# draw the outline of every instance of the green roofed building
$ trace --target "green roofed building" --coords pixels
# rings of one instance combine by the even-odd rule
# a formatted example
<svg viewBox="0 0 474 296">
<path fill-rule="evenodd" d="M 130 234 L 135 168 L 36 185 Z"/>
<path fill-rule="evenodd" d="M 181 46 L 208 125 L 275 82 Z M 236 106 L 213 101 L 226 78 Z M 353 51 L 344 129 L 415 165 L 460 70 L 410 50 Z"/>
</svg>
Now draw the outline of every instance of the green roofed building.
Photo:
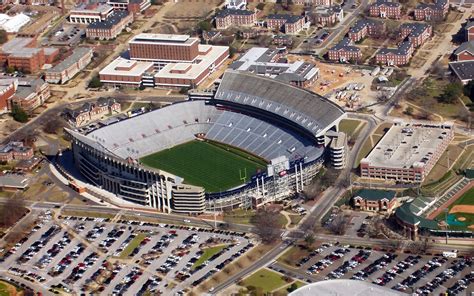
<svg viewBox="0 0 474 296">
<path fill-rule="evenodd" d="M 396 219 L 399 225 L 405 230 L 405 234 L 409 237 L 416 239 L 420 231 L 422 232 L 426 231 L 439 229 L 438 225 L 436 221 L 427 219 L 422 217 L 415 214 L 416 208 L 410 202 L 402 205 L 396 209 L 395 214 Z"/>
<path fill-rule="evenodd" d="M 465 172 L 465 176 L 470 179 L 474 179 L 474 169 L 466 169 Z"/>
<path fill-rule="evenodd" d="M 366 211 L 387 213 L 391 213 L 394 208 L 399 204 L 396 198 L 396 191 L 390 191 L 370 189 L 361 189 L 354 195 L 353 200 L 354 207 L 357 209 Z"/>
</svg>

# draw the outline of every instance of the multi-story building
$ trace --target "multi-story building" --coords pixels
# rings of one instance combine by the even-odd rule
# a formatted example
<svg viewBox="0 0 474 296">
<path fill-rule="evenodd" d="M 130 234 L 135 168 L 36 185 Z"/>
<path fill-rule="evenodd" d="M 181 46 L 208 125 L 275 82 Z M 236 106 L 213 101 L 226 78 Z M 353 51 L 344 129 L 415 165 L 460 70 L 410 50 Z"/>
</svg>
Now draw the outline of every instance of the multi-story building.
<svg viewBox="0 0 474 296">
<path fill-rule="evenodd" d="M 415 8 L 414 13 L 415 20 L 422 21 L 422 20 L 427 21 L 439 21 L 443 20 L 446 16 L 448 12 L 449 8 L 449 0 L 435 0 L 434 4 L 421 3 Z"/>
<path fill-rule="evenodd" d="M 363 189 L 356 192 L 352 200 L 355 209 L 366 211 L 385 213 L 389 214 L 398 206 L 398 202 L 396 198 L 396 192 L 394 191 L 377 190 L 371 189 Z"/>
<path fill-rule="evenodd" d="M 55 48 L 45 48 L 37 47 L 37 42 L 35 38 L 26 38 L 15 38 L 7 42 L 0 47 L 0 66 L 9 66 L 26 73 L 34 73 L 39 71 L 46 64 L 51 64 L 59 53 L 59 49 Z"/>
<path fill-rule="evenodd" d="M 48 83 L 52 83 L 63 84 L 71 79 L 91 62 L 93 56 L 93 52 L 91 48 L 83 47 L 79 47 L 73 50 L 72 54 L 55 66 L 45 71 L 45 79 Z"/>
<path fill-rule="evenodd" d="M 333 5 L 333 1 L 331 0 L 295 0 L 291 2 L 297 5 L 314 6 L 329 6 Z"/>
<path fill-rule="evenodd" d="M 454 128 L 451 124 L 443 123 L 420 123 L 416 122 L 410 123 L 405 123 L 399 122 L 394 124 L 372 150 L 368 156 L 361 160 L 360 165 L 360 172 L 362 177 L 389 180 L 412 183 L 422 183 L 433 167 L 447 148 L 454 136 Z"/>
<path fill-rule="evenodd" d="M 131 60 L 146 62 L 152 62 L 155 69 L 154 73 L 150 73 L 144 75 L 146 71 L 142 71 L 147 67 L 141 63 L 139 68 L 135 68 L 139 64 L 130 65 L 132 76 L 127 76 L 122 69 L 116 70 L 112 67 L 106 67 L 108 71 L 101 71 L 100 73 L 106 83 L 123 85 L 128 84 L 133 85 L 137 84 L 147 86 L 184 87 L 194 86 L 198 85 L 226 60 L 229 54 L 228 47 L 207 45 L 199 44 L 199 39 L 184 35 L 148 34 L 143 33 L 136 36 L 129 42 L 129 55 Z M 144 81 L 140 82 L 137 79 L 141 76 Z M 114 82 L 113 77 L 121 78 Z M 124 63 L 120 61 L 116 63 Z"/>
<path fill-rule="evenodd" d="M 305 20 L 303 16 L 292 15 L 286 14 L 272 14 L 267 17 L 267 27 L 271 29 L 281 31 L 287 34 L 295 34 L 302 30 L 305 24 Z"/>
<path fill-rule="evenodd" d="M 403 39 L 408 38 L 409 41 L 412 42 L 413 46 L 416 48 L 422 45 L 431 37 L 432 33 L 432 26 L 427 24 L 419 23 L 405 23 L 400 26 L 400 37 Z"/>
<path fill-rule="evenodd" d="M 401 7 L 400 3 L 387 1 L 388 0 L 377 0 L 374 4 L 370 5 L 369 10 L 369 15 L 372 17 L 388 18 L 393 19 L 400 19 L 401 17 Z"/>
<path fill-rule="evenodd" d="M 96 3 L 92 4 L 83 4 L 73 8 L 70 12 L 69 18 L 69 22 L 73 23 L 86 24 L 92 24 L 90 23 L 105 21 L 108 17 L 112 15 L 113 11 L 113 7 L 109 5 L 105 4 L 99 4 Z"/>
<path fill-rule="evenodd" d="M 361 59 L 362 55 L 361 50 L 357 47 L 352 45 L 352 40 L 346 37 L 333 47 L 329 49 L 328 54 L 328 59 L 332 61 L 348 62 L 349 61 L 357 61 Z"/>
<path fill-rule="evenodd" d="M 150 86 L 154 86 L 154 82 L 153 73 L 154 66 L 153 62 L 144 62 L 132 60 L 128 60 L 121 57 L 119 57 L 113 61 L 99 72 L 99 75 L 101 82 L 109 85 L 120 86 L 140 87 L 144 82 L 144 78 L 148 76 L 151 81 Z"/>
<path fill-rule="evenodd" d="M 0 146 L 0 161 L 9 162 L 9 161 L 18 160 L 24 160 L 29 159 L 33 157 L 34 153 L 33 149 L 30 147 L 24 146 L 23 142 L 18 142 L 12 141 L 5 145 Z"/>
<path fill-rule="evenodd" d="M 454 52 L 455 57 L 456 55 L 456 61 L 474 61 L 474 40 L 473 41 L 463 42 Z"/>
<path fill-rule="evenodd" d="M 356 22 L 350 29 L 348 33 L 348 37 L 354 42 L 358 42 L 367 36 L 373 37 L 377 37 L 382 36 L 385 30 L 385 23 L 378 21 L 366 19 L 361 19 Z"/>
<path fill-rule="evenodd" d="M 318 6 L 310 12 L 312 22 L 318 25 L 323 26 L 329 26 L 333 25 L 338 22 L 342 22 L 344 15 L 343 9 L 339 6 L 329 6 L 331 7 L 323 6 Z"/>
<path fill-rule="evenodd" d="M 84 104 L 80 108 L 73 110 L 69 109 L 65 109 L 64 113 L 66 117 L 74 126 L 79 127 L 100 119 L 106 115 L 117 114 L 121 112 L 121 105 L 112 98 L 101 98 L 96 101 L 97 102 L 91 103 L 88 102 Z"/>
<path fill-rule="evenodd" d="M 225 9 L 218 12 L 215 18 L 216 26 L 217 29 L 226 29 L 232 26 L 251 26 L 255 24 L 257 20 L 257 12 L 253 11 L 238 9 Z"/>
<path fill-rule="evenodd" d="M 90 39 L 108 40 L 116 38 L 125 28 L 133 22 L 133 14 L 128 11 L 116 11 L 106 19 L 104 21 L 100 21 L 89 24 L 86 29 L 86 37 Z"/>
<path fill-rule="evenodd" d="M 469 41 L 473 41 L 474 39 L 474 21 L 468 21 L 465 27 L 466 36 L 466 40 Z"/>
<path fill-rule="evenodd" d="M 276 79 L 298 87 L 308 87 L 316 81 L 319 75 L 319 69 L 314 66 L 316 65 L 303 61 L 296 61 L 292 63 L 287 63 L 279 62 L 279 58 L 283 57 L 283 52 L 276 49 L 272 49 L 260 47 L 252 47 L 229 67 L 235 70 L 250 72 L 259 75 Z"/>
<path fill-rule="evenodd" d="M 147 9 L 151 6 L 151 0 L 107 0 L 107 4 L 111 6 L 116 10 L 127 10 L 130 12 L 135 14 L 140 13 Z"/>
<path fill-rule="evenodd" d="M 396 49 L 388 48 L 383 48 L 378 51 L 376 55 L 376 63 L 381 64 L 385 64 L 390 66 L 394 66 L 404 65 L 408 64 L 412 56 L 414 51 L 414 47 L 412 42 L 408 41 L 403 41 Z"/>
<path fill-rule="evenodd" d="M 449 67 L 453 73 L 458 79 L 461 83 L 465 85 L 471 81 L 474 80 L 474 62 L 473 60 L 469 60 L 467 61 L 459 61 L 451 62 L 449 63 Z"/>
<path fill-rule="evenodd" d="M 2 114 L 8 112 L 8 107 L 10 99 L 12 98 L 15 93 L 18 86 L 18 80 L 16 79 L 0 79 L 0 114 Z"/>
<path fill-rule="evenodd" d="M 14 96 L 10 99 L 8 108 L 11 110 L 12 106 L 16 105 L 28 112 L 32 111 L 38 107 L 44 104 L 47 99 L 51 97 L 50 87 L 48 83 L 41 79 L 19 79 L 18 84 L 17 90 Z"/>
<path fill-rule="evenodd" d="M 331 132 L 326 133 L 328 140 L 329 153 L 331 164 L 335 169 L 342 169 L 346 166 L 347 150 L 348 152 L 347 139 L 346 134 L 339 132 Z"/>
</svg>

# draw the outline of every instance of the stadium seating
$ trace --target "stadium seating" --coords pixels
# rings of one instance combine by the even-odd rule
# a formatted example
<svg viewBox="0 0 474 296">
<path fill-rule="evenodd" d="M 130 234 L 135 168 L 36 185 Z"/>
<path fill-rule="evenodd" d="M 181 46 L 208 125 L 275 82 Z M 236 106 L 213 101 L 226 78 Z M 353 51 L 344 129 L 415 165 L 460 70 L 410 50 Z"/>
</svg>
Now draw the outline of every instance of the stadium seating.
<svg viewBox="0 0 474 296">
<path fill-rule="evenodd" d="M 205 133 L 207 139 L 237 147 L 268 160 L 284 155 L 293 160 L 305 157 L 308 162 L 321 157 L 322 149 L 314 146 L 309 140 L 292 132 L 258 119 L 243 114 L 225 110 L 221 110 L 212 105 L 208 105 L 203 101 L 188 101 L 181 103 L 175 104 L 135 117 L 117 123 L 91 132 L 87 137 L 92 138 L 109 151 L 121 158 L 131 158 L 136 159 L 193 140 L 198 133 Z"/>
</svg>

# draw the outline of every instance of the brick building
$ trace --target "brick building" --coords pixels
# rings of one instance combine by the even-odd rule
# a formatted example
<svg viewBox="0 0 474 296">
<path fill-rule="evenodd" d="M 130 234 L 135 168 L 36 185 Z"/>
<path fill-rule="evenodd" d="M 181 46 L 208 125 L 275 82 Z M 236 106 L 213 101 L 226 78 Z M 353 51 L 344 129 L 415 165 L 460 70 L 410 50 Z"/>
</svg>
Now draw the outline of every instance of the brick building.
<svg viewBox="0 0 474 296">
<path fill-rule="evenodd" d="M 9 108 L 8 107 L 10 99 L 12 98 L 15 93 L 18 86 L 18 80 L 16 79 L 0 79 L 0 114 L 2 114 L 8 112 Z"/>
<path fill-rule="evenodd" d="M 12 106 L 16 105 L 28 112 L 32 111 L 38 107 L 44 104 L 46 100 L 50 98 L 51 94 L 50 87 L 48 83 L 41 79 L 20 79 L 18 82 L 18 86 L 15 95 L 10 99 L 8 108 L 11 110 Z"/>
<path fill-rule="evenodd" d="M 378 21 L 366 19 L 361 19 L 356 22 L 350 29 L 348 33 L 348 37 L 354 42 L 357 42 L 368 36 L 371 37 L 377 37 L 382 36 L 385 30 L 385 23 Z"/>
<path fill-rule="evenodd" d="M 474 41 L 474 21 L 468 21 L 465 27 L 466 36 L 466 40 L 469 41 Z"/>
<path fill-rule="evenodd" d="M 99 76 L 102 83 L 117 86 L 122 86 L 139 87 L 143 84 L 144 76 L 148 73 L 152 73 L 154 68 L 154 63 L 149 61 L 145 62 L 129 60 L 119 57 L 113 61 L 99 72 Z M 147 75 L 151 77 L 151 86 L 154 86 L 154 79 L 152 74 Z"/>
<path fill-rule="evenodd" d="M 40 71 L 44 64 L 52 64 L 60 51 L 56 48 L 45 48 L 37 47 L 37 40 L 34 38 L 27 38 L 19 37 L 11 40 L 2 45 L 0 49 L 0 66 L 9 66 L 26 73 L 34 73 Z"/>
<path fill-rule="evenodd" d="M 417 6 L 414 11 L 415 20 L 422 21 L 439 21 L 443 20 L 446 16 L 448 12 L 449 8 L 449 0 L 437 0 L 432 4 L 422 3 Z"/>
<path fill-rule="evenodd" d="M 100 98 L 94 103 L 87 103 L 83 104 L 80 108 L 72 110 L 67 108 L 65 111 L 65 116 L 71 123 L 77 127 L 79 127 L 100 119 L 106 115 L 117 114 L 121 112 L 121 105 L 112 98 Z"/>
<path fill-rule="evenodd" d="M 25 146 L 22 142 L 18 142 L 12 141 L 5 145 L 0 146 L 0 161 L 9 162 L 9 161 L 18 160 L 23 160 L 32 158 L 34 154 L 33 148 Z"/>
<path fill-rule="evenodd" d="M 79 47 L 73 50 L 72 54 L 63 60 L 58 64 L 52 68 L 45 71 L 45 79 L 48 83 L 52 83 L 63 84 L 71 79 L 91 62 L 93 56 L 93 52 L 91 48 L 83 47 Z"/>
<path fill-rule="evenodd" d="M 390 213 L 398 206 L 398 202 L 396 198 L 396 192 L 392 191 L 379 190 L 369 189 L 362 189 L 357 192 L 354 196 L 352 200 L 354 208 L 365 211 L 385 213 Z"/>
<path fill-rule="evenodd" d="M 331 0 L 293 0 L 292 3 L 297 5 L 314 6 L 329 6 L 333 5 L 333 1 Z"/>
<path fill-rule="evenodd" d="M 257 20 L 257 12 L 253 11 L 238 9 L 225 9 L 218 12 L 215 18 L 216 28 L 220 30 L 222 29 L 226 29 L 232 26 L 251 26 L 255 24 Z"/>
<path fill-rule="evenodd" d="M 346 37 L 333 47 L 329 49 L 328 54 L 328 59 L 332 61 L 346 62 L 351 61 L 356 61 L 361 59 L 362 55 L 361 50 L 357 47 L 352 45 L 352 40 Z"/>
<path fill-rule="evenodd" d="M 302 30 L 305 24 L 305 20 L 303 16 L 292 15 L 286 14 L 272 14 L 267 17 L 267 27 L 273 30 L 281 31 L 287 34 L 295 34 Z"/>
<path fill-rule="evenodd" d="M 95 3 L 93 4 L 82 4 L 72 9 L 71 9 L 69 17 L 69 22 L 73 23 L 84 24 L 91 24 L 91 23 L 104 21 L 110 16 L 111 16 L 114 10 L 113 7 L 107 4 L 99 4 Z"/>
<path fill-rule="evenodd" d="M 474 61 L 474 40 L 462 43 L 454 52 L 455 58 L 456 56 L 456 61 Z"/>
<path fill-rule="evenodd" d="M 140 13 L 147 9 L 151 6 L 151 0 L 108 0 L 107 4 L 111 6 L 116 10 L 127 10 L 132 13 L 135 14 Z"/>
<path fill-rule="evenodd" d="M 400 3 L 394 2 L 390 2 L 386 0 L 377 0 L 374 4 L 370 5 L 369 10 L 369 15 L 372 17 L 388 18 L 393 19 L 400 19 L 401 17 L 401 7 Z"/>
<path fill-rule="evenodd" d="M 400 26 L 400 37 L 403 39 L 407 38 L 411 42 L 412 42 L 414 47 L 416 48 L 422 45 L 431 37 L 432 33 L 432 26 L 427 24 L 419 23 L 405 23 Z"/>
<path fill-rule="evenodd" d="M 310 16 L 312 23 L 320 25 L 324 27 L 327 26 L 331 26 L 338 22 L 342 21 L 344 16 L 343 9 L 339 6 L 333 6 L 329 7 L 325 6 L 318 6 L 311 11 Z"/>
<path fill-rule="evenodd" d="M 454 129 L 451 124 L 439 123 L 405 123 L 399 122 L 394 124 L 372 150 L 368 156 L 361 160 L 360 165 L 360 173 L 362 177 L 397 181 L 411 183 L 422 183 L 433 167 L 447 148 L 454 136 Z"/>
<path fill-rule="evenodd" d="M 133 22 L 133 13 L 126 11 L 117 11 L 104 20 L 99 22 L 95 22 L 88 25 L 86 29 L 86 38 L 92 39 L 107 40 L 116 38 L 125 28 Z"/>
<path fill-rule="evenodd" d="M 383 48 L 379 50 L 376 54 L 376 63 L 383 64 L 391 66 L 395 66 L 404 65 L 408 64 L 412 56 L 414 51 L 414 47 L 412 42 L 408 41 L 404 41 L 399 44 L 398 48 L 393 49 L 391 48 Z"/>
</svg>

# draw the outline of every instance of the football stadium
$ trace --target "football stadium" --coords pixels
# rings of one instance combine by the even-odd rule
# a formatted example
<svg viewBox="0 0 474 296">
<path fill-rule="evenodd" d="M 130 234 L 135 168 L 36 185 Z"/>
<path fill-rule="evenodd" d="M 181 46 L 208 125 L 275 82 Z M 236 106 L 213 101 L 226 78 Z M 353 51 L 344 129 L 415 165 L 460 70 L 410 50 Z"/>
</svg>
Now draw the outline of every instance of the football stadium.
<svg viewBox="0 0 474 296">
<path fill-rule="evenodd" d="M 279 200 L 302 190 L 317 173 L 323 161 L 328 144 L 327 131 L 336 129 L 338 123 L 345 115 L 342 109 L 318 94 L 271 79 L 241 72 L 227 71 L 214 91 L 190 93 L 189 100 L 177 103 L 97 129 L 86 134 L 71 130 L 66 130 L 71 137 L 75 165 L 88 182 L 112 193 L 123 200 L 158 209 L 165 212 L 190 213 L 200 213 L 208 209 L 248 206 L 256 206 L 271 201 Z"/>
</svg>

